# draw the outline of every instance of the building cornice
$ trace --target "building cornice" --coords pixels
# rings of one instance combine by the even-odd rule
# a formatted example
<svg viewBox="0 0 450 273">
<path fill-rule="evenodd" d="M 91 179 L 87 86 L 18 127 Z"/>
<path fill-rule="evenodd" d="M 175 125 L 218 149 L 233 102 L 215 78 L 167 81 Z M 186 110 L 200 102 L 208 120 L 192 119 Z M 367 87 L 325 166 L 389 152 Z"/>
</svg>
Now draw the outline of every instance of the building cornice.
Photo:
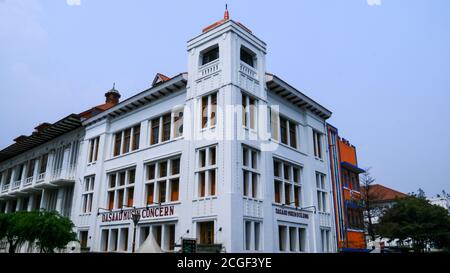
<svg viewBox="0 0 450 273">
<path fill-rule="evenodd" d="M 125 114 L 132 111 L 154 102 L 168 95 L 182 90 L 186 87 L 187 81 L 187 73 L 181 73 L 170 80 L 143 91 L 125 100 L 111 108 L 93 117 L 83 121 L 83 126 L 89 126 L 107 118 L 112 119 Z"/>
</svg>

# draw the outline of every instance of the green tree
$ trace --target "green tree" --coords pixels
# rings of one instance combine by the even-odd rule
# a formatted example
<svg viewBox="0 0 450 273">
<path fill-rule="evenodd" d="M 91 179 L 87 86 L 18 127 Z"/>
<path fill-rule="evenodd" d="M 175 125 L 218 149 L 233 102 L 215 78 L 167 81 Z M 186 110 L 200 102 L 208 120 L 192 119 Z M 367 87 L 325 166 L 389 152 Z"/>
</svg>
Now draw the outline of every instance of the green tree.
<svg viewBox="0 0 450 273">
<path fill-rule="evenodd" d="M 32 218 L 36 217 L 35 213 L 21 212 L 14 212 L 16 213 L 4 214 L 0 214 L 0 238 L 5 238 L 8 243 L 9 247 L 9 253 L 15 253 L 17 249 L 26 242 L 33 239 L 33 227 Z"/>
<path fill-rule="evenodd" d="M 428 244 L 438 248 L 446 248 L 450 247 L 450 218 L 447 211 L 440 207 L 432 205 L 420 195 L 412 195 L 400 200 L 391 208 L 386 211 L 380 219 L 380 221 L 376 228 L 377 234 L 390 239 L 399 239 L 401 243 L 411 241 L 414 251 L 419 252 L 423 252 Z"/>
<path fill-rule="evenodd" d="M 39 248 L 41 252 L 52 253 L 56 249 L 61 249 L 65 248 L 68 243 L 76 240 L 76 234 L 73 230 L 74 225 L 70 219 L 63 217 L 56 212 L 44 211 L 40 213 L 39 221 L 36 223 L 36 227 L 37 233 L 35 238 L 36 240 L 36 244 Z"/>
<path fill-rule="evenodd" d="M 9 246 L 9 253 L 15 253 L 17 249 L 26 242 L 34 244 L 39 248 L 41 252 L 54 252 L 55 249 L 62 249 L 70 242 L 76 240 L 76 235 L 73 231 L 73 224 L 70 219 L 63 217 L 56 212 L 38 211 L 31 212 L 18 212 L 6 214 L 0 214 L 0 240 L 5 238 Z"/>
</svg>

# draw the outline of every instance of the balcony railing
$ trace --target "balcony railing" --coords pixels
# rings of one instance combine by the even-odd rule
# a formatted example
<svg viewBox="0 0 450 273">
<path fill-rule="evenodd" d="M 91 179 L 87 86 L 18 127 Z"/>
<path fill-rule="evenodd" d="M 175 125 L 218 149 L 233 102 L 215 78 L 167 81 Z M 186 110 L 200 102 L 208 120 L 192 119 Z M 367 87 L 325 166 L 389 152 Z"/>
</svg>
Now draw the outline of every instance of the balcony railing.
<svg viewBox="0 0 450 273">
<path fill-rule="evenodd" d="M 6 184 L 2 186 L 2 192 L 7 192 L 9 189 L 10 185 L 8 184 Z"/>
<path fill-rule="evenodd" d="M 21 180 L 20 180 L 13 182 L 12 187 L 13 190 L 16 189 L 20 188 L 21 182 Z"/>
<path fill-rule="evenodd" d="M 246 64 L 242 63 L 240 65 L 240 71 L 250 77 L 254 79 L 258 78 L 257 77 L 257 73 L 255 69 Z"/>
<path fill-rule="evenodd" d="M 39 183 L 45 180 L 46 173 L 45 172 L 40 174 L 39 174 L 37 178 L 36 183 Z"/>
<path fill-rule="evenodd" d="M 220 68 L 219 64 L 220 64 L 219 60 L 217 60 L 200 68 L 199 71 L 199 77 L 202 78 L 210 75 L 214 73 L 215 73 L 220 70 Z"/>
<path fill-rule="evenodd" d="M 33 176 L 26 178 L 24 182 L 24 186 L 28 186 L 32 184 L 33 180 Z"/>
</svg>

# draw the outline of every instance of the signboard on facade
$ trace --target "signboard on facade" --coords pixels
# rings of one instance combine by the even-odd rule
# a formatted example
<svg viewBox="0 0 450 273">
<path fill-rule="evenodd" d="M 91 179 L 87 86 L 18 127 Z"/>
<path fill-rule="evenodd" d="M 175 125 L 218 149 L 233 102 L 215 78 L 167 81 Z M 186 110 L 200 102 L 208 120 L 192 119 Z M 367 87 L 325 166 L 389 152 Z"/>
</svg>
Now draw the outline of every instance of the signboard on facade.
<svg viewBox="0 0 450 273">
<path fill-rule="evenodd" d="M 132 215 L 137 211 L 141 215 L 141 219 L 157 218 L 170 216 L 174 216 L 174 205 L 166 206 L 148 207 L 140 208 L 125 210 L 116 211 L 101 213 L 102 217 L 102 222 L 115 222 L 119 221 L 132 220 Z"/>
<path fill-rule="evenodd" d="M 282 215 L 299 218 L 308 219 L 309 219 L 309 214 L 299 211 L 291 210 L 280 208 L 275 208 L 275 213 L 281 215 Z"/>
<path fill-rule="evenodd" d="M 183 238 L 182 241 L 182 253 L 196 253 L 197 248 L 197 244 L 196 239 L 191 239 Z"/>
</svg>

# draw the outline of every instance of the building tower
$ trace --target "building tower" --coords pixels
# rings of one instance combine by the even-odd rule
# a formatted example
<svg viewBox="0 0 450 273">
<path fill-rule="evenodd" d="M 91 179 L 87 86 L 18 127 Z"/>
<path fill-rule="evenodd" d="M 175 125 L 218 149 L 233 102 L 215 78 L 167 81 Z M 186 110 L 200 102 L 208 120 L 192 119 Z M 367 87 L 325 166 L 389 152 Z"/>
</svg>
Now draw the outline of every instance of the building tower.
<svg viewBox="0 0 450 273">
<path fill-rule="evenodd" d="M 194 202 L 192 210 L 193 222 L 199 222 L 193 227 L 197 229 L 196 235 L 201 237 L 200 233 L 205 234 L 200 229 L 209 228 L 201 222 L 211 219 L 215 241 L 223 244 L 227 252 L 243 251 L 243 204 L 241 180 L 242 167 L 240 167 L 242 155 L 241 144 L 238 140 L 242 136 L 241 127 L 243 114 L 235 114 L 233 106 L 242 105 L 242 98 L 266 102 L 265 81 L 265 66 L 266 44 L 258 38 L 247 28 L 241 23 L 233 21 L 226 10 L 223 19 L 205 28 L 202 33 L 188 42 L 188 78 L 186 106 L 192 109 L 199 109 L 203 110 L 203 115 L 194 114 L 191 128 L 192 138 L 198 140 L 190 142 L 191 160 L 190 173 L 196 173 L 193 178 L 194 184 L 193 189 L 197 189 L 205 178 L 198 176 L 198 166 L 194 165 L 199 155 L 199 149 L 208 145 L 216 147 L 218 169 L 216 185 L 217 197 Z M 211 177 L 206 177 L 206 195 L 210 195 Z M 257 130 L 245 130 L 245 133 L 252 134 L 256 140 Z M 259 127 L 252 123 L 251 128 L 257 129 Z M 210 139 L 209 144 L 205 145 L 205 139 Z M 265 126 L 261 126 L 260 130 L 266 130 Z M 250 95 L 244 98 L 243 93 Z M 265 119 L 261 117 L 261 125 Z M 194 191 L 193 196 L 199 196 Z M 206 211 L 213 212 L 209 215 Z M 202 212 L 201 208 L 207 208 Z"/>
</svg>

